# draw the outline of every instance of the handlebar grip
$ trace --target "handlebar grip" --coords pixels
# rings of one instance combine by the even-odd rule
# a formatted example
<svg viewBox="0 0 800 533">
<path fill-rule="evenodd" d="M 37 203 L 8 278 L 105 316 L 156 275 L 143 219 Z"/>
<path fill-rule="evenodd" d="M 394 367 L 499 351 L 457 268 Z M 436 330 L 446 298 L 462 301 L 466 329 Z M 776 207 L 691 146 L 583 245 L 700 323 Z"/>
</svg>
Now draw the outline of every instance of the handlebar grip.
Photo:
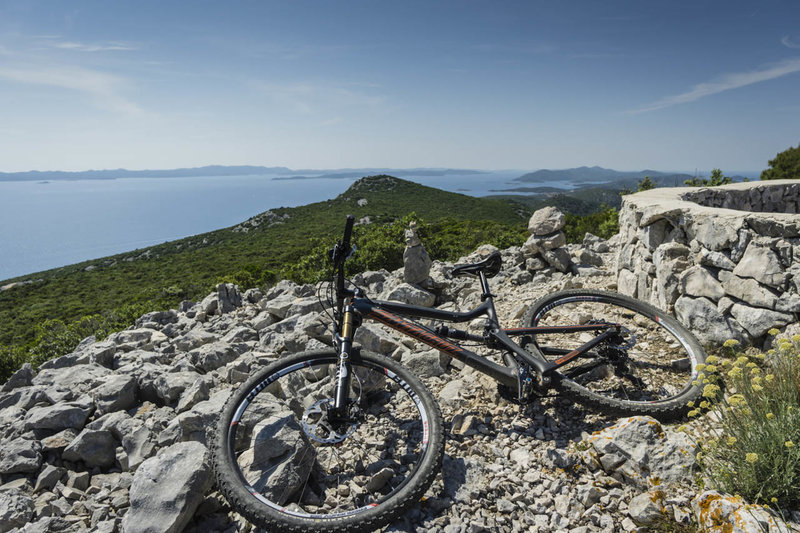
<svg viewBox="0 0 800 533">
<path fill-rule="evenodd" d="M 346 255 L 349 252 L 351 236 L 354 223 L 354 215 L 347 215 L 347 216 L 342 244 Z"/>
</svg>

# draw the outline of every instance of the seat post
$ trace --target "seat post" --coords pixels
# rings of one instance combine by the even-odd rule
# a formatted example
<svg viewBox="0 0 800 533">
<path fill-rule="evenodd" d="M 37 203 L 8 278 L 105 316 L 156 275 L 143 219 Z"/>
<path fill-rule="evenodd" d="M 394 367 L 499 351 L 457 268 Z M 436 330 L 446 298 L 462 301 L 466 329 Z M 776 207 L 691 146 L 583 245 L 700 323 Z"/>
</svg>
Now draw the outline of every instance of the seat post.
<svg viewBox="0 0 800 533">
<path fill-rule="evenodd" d="M 478 273 L 482 289 L 482 301 L 493 296 L 490 292 L 488 281 L 484 271 L 480 270 Z"/>
</svg>

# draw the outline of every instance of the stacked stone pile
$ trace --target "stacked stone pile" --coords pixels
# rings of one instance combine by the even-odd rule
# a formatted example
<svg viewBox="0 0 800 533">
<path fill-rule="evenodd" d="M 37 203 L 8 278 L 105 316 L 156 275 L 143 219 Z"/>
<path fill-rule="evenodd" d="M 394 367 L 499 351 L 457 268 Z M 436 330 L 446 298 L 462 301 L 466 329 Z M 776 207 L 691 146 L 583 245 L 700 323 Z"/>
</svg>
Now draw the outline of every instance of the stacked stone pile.
<svg viewBox="0 0 800 533">
<path fill-rule="evenodd" d="M 329 321 L 313 287 L 284 281 L 268 289 L 242 291 L 225 283 L 199 303 L 184 302 L 178 309 L 145 314 L 130 328 L 99 341 L 89 338 L 72 352 L 43 365 L 36 373 L 27 365 L 4 384 L 0 396 L 0 531 L 212 532 L 252 531 L 252 526 L 232 511 L 214 487 L 207 446 L 210 430 L 230 393 L 253 372 L 287 353 L 331 345 Z M 481 531 L 643 531 L 656 519 L 689 521 L 697 491 L 691 484 L 694 465 L 691 443 L 653 419 L 611 420 L 560 399 L 545 398 L 523 409 L 500 398 L 495 381 L 377 324 L 368 322 L 359 327 L 357 342 L 367 349 L 391 355 L 420 375 L 442 406 L 448 437 L 443 471 L 429 491 L 427 499 L 386 531 L 476 532 Z M 568 287 L 611 288 L 615 281 L 609 277 L 547 270 L 537 271 L 536 282 L 520 282 L 529 258 L 521 248 L 503 249 L 504 269 L 491 281 L 501 322 L 513 326 L 531 301 L 548 293 Z M 354 279 L 373 297 L 465 310 L 481 302 L 475 280 L 447 276 L 453 265 L 434 261 L 429 272 L 434 283 L 431 292 L 404 282 L 402 270 L 361 273 Z M 613 244 L 591 237 L 586 245 L 568 249 L 574 258 L 593 250 L 608 264 L 615 252 Z M 495 249 L 486 245 L 464 260 L 479 259 Z"/>
<path fill-rule="evenodd" d="M 760 342 L 769 329 L 797 322 L 800 311 L 800 216 L 796 215 L 800 192 L 800 185 L 791 181 L 777 181 L 766 184 L 761 182 L 743 183 L 708 189 L 679 188 L 650 190 L 625 197 L 620 216 L 620 236 L 622 243 L 618 259 L 618 284 L 621 291 L 672 312 L 706 343 L 721 343 L 730 338 L 742 341 Z"/>
</svg>

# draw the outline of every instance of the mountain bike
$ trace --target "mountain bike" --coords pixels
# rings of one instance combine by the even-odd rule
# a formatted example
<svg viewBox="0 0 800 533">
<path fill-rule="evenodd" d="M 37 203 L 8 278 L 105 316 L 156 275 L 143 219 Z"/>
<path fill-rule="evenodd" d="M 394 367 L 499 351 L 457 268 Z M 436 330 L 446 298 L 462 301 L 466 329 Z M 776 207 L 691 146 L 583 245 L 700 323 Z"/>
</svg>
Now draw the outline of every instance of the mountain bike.
<svg viewBox="0 0 800 533">
<path fill-rule="evenodd" d="M 345 278 L 344 264 L 356 248 L 350 244 L 354 218 L 348 215 L 343 236 L 331 252 L 334 273 L 327 292 L 334 335 L 333 348 L 284 356 L 256 373 L 231 395 L 221 414 L 211 445 L 218 487 L 235 509 L 252 522 L 272 531 L 370 531 L 396 520 L 423 497 L 441 467 L 444 447 L 444 427 L 439 406 L 421 380 L 392 358 L 360 349 L 354 342 L 355 333 L 364 319 L 375 320 L 492 377 L 520 404 L 554 389 L 585 404 L 615 415 L 651 415 L 666 420 L 684 415 L 687 403 L 702 395 L 696 381 L 697 365 L 705 362 L 705 353 L 694 336 L 674 319 L 650 305 L 615 293 L 595 290 L 569 290 L 552 293 L 531 304 L 518 328 L 500 327 L 488 281 L 502 270 L 502 257 L 498 251 L 476 263 L 454 266 L 452 276 L 475 276 L 480 284 L 482 303 L 470 311 L 456 312 L 395 302 L 373 300 Z M 470 322 L 485 316 L 483 331 L 460 330 L 444 324 Z M 481 345 L 498 355 L 496 362 L 464 347 L 465 341 Z M 443 322 L 436 326 L 426 326 L 410 318 Z"/>
</svg>

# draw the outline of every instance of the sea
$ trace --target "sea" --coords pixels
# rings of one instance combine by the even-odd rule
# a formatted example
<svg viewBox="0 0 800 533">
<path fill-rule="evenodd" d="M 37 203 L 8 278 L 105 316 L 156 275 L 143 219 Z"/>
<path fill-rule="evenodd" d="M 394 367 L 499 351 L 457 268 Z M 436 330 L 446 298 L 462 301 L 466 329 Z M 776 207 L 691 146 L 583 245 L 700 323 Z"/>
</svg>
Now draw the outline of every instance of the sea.
<svg viewBox="0 0 800 533">
<path fill-rule="evenodd" d="M 193 177 L 94 179 L 27 181 L 0 181 L 0 281 L 75 263 L 133 250 L 235 225 L 259 213 L 273 208 L 298 206 L 333 198 L 347 189 L 358 178 L 305 177 L 301 180 L 278 175 L 242 175 L 238 176 L 197 176 Z M 523 185 L 512 180 L 524 174 L 524 169 L 463 174 L 425 175 L 392 173 L 398 177 L 445 190 L 480 197 Z M 535 186 L 571 189 L 573 184 L 566 182 L 542 182 Z"/>
</svg>

